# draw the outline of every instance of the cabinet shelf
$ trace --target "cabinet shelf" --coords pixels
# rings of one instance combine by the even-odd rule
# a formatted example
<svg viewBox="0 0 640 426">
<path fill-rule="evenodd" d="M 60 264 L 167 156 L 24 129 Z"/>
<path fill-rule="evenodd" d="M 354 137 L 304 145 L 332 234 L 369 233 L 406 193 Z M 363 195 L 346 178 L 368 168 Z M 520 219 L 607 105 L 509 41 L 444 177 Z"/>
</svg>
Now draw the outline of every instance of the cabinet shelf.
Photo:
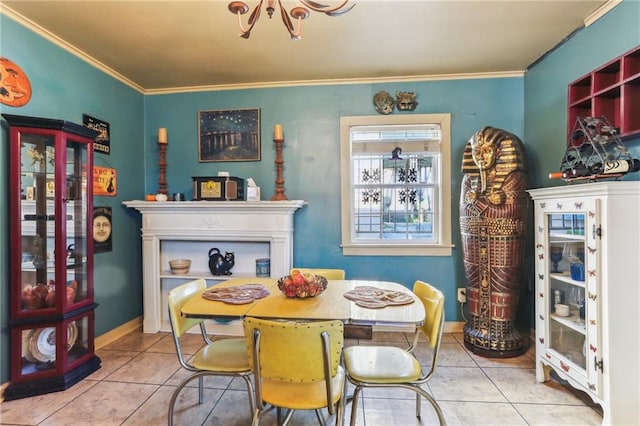
<svg viewBox="0 0 640 426">
<path fill-rule="evenodd" d="M 584 319 L 580 319 L 578 314 L 572 310 L 571 315 L 566 317 L 560 316 L 556 314 L 550 314 L 550 318 L 555 321 L 581 334 L 586 336 L 586 324 Z"/>
<path fill-rule="evenodd" d="M 581 77 L 568 85 L 568 111 L 567 140 L 571 139 L 571 133 L 577 117 L 605 117 L 617 129 L 620 138 L 627 138 L 640 134 L 640 90 L 640 45 L 595 70 Z"/>
<path fill-rule="evenodd" d="M 568 271 L 566 272 L 568 273 L 552 273 L 550 274 L 550 278 L 570 284 L 574 286 L 582 288 L 586 288 L 585 282 L 583 281 L 579 281 L 572 279 Z"/>
</svg>

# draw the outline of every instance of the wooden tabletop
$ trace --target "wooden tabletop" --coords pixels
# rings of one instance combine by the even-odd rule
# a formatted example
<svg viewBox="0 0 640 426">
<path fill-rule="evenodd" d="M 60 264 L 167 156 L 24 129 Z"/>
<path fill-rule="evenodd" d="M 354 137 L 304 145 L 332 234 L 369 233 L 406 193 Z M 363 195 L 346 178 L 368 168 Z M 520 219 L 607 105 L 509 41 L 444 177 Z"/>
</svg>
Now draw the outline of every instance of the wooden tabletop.
<svg viewBox="0 0 640 426">
<path fill-rule="evenodd" d="M 269 290 L 270 294 L 249 304 L 235 305 L 204 299 L 201 293 L 195 295 L 183 306 L 182 315 L 186 317 L 215 319 L 226 318 L 241 318 L 245 316 L 252 316 L 264 318 L 321 320 L 337 319 L 347 323 L 367 325 L 414 325 L 421 324 L 425 317 L 424 305 L 416 299 L 414 303 L 398 306 L 388 306 L 384 308 L 372 309 L 357 306 L 355 302 L 349 300 L 344 297 L 345 292 L 359 286 L 370 286 L 388 290 L 399 291 L 412 295 L 412 291 L 398 283 L 382 281 L 356 280 L 329 280 L 327 288 L 321 295 L 307 299 L 287 298 L 277 287 L 277 280 L 273 278 L 233 278 L 215 285 L 227 287 L 248 284 L 262 284 Z"/>
</svg>

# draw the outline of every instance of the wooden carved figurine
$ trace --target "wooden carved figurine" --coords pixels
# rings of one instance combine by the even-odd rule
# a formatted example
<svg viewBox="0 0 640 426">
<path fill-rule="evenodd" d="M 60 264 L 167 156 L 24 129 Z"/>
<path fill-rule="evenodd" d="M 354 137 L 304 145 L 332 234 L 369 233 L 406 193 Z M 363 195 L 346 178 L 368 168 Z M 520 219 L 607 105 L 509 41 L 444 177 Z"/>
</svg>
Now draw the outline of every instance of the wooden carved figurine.
<svg viewBox="0 0 640 426">
<path fill-rule="evenodd" d="M 515 135 L 500 129 L 486 127 L 473 135 L 465 147 L 462 168 L 463 175 L 460 205 L 460 225 L 465 273 L 467 281 L 467 299 L 470 318 L 464 327 L 464 341 L 467 348 L 480 355 L 492 357 L 508 357 L 521 355 L 526 349 L 527 337 L 522 335 L 516 327 L 517 308 L 523 283 L 523 266 L 527 207 L 529 200 L 526 194 L 527 182 L 525 154 L 522 142 Z"/>
</svg>

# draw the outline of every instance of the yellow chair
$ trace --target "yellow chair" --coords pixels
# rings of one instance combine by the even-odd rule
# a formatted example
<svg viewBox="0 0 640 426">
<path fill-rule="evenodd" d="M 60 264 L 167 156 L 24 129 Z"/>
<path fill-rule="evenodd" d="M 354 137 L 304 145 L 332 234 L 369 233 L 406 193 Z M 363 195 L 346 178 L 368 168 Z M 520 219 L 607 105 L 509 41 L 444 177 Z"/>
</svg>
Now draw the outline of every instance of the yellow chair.
<svg viewBox="0 0 640 426">
<path fill-rule="evenodd" d="M 197 378 L 199 379 L 199 403 L 203 404 L 203 378 L 207 375 L 238 376 L 244 378 L 248 391 L 250 410 L 253 415 L 255 405 L 253 388 L 251 380 L 251 369 L 247 354 L 245 340 L 241 338 L 211 341 L 206 332 L 203 319 L 184 318 L 181 314 L 181 309 L 190 298 L 206 288 L 206 283 L 204 279 L 198 279 L 181 285 L 168 292 L 168 303 L 170 323 L 180 366 L 194 373 L 183 380 L 173 392 L 169 406 L 168 415 L 168 424 L 173 425 L 173 418 L 174 406 L 179 393 L 189 382 Z M 199 324 L 205 345 L 187 362 L 181 346 L 180 339 L 186 332 Z"/>
<path fill-rule="evenodd" d="M 426 313 L 426 317 L 422 326 L 415 333 L 412 344 L 408 349 L 390 346 L 351 346 L 344 349 L 344 362 L 348 380 L 356 386 L 353 395 L 351 418 L 351 426 L 355 425 L 358 399 L 363 388 L 368 387 L 398 387 L 413 390 L 416 394 L 416 417 L 421 417 L 421 395 L 431 403 L 435 410 L 441 425 L 446 424 L 441 408 L 432 396 L 420 386 L 430 380 L 436 370 L 436 366 L 444 324 L 444 295 L 434 287 L 422 281 L 416 281 L 413 288 L 413 292 L 424 305 Z M 432 350 L 432 356 L 428 371 L 423 373 L 420 363 L 416 358 L 413 352 L 417 345 L 420 330 L 427 336 Z"/>
<path fill-rule="evenodd" d="M 261 416 L 265 411 L 268 404 L 277 407 L 278 424 L 287 425 L 295 410 L 314 410 L 321 424 L 325 424 L 319 410 L 326 407 L 331 415 L 336 414 L 336 425 L 342 425 L 343 409 L 343 393 L 345 382 L 344 370 L 340 364 L 343 345 L 343 324 L 339 321 L 316 321 L 310 322 L 276 321 L 246 317 L 243 322 L 248 354 L 254 372 L 256 408 L 254 412 L 252 425 L 257 426 Z M 288 409 L 281 424 L 281 408 Z"/>
<path fill-rule="evenodd" d="M 310 272 L 317 275 L 321 275 L 330 280 L 345 280 L 345 270 L 339 269 L 332 269 L 310 268 L 295 268 L 295 267 L 290 270 L 292 271 L 296 269 L 302 272 Z"/>
</svg>

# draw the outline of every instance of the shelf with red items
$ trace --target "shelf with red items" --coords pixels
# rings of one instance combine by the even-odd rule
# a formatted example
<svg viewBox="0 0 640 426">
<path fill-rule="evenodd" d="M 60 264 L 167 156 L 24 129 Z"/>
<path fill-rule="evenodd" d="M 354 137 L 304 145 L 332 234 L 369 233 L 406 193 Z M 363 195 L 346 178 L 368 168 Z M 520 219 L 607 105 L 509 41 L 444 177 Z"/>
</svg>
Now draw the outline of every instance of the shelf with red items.
<svg viewBox="0 0 640 426">
<path fill-rule="evenodd" d="M 625 138 L 640 135 L 640 45 L 569 84 L 568 89 L 568 120 L 567 133 L 571 132 L 573 125 L 578 117 L 605 117 L 618 131 L 620 137 Z"/>
</svg>

